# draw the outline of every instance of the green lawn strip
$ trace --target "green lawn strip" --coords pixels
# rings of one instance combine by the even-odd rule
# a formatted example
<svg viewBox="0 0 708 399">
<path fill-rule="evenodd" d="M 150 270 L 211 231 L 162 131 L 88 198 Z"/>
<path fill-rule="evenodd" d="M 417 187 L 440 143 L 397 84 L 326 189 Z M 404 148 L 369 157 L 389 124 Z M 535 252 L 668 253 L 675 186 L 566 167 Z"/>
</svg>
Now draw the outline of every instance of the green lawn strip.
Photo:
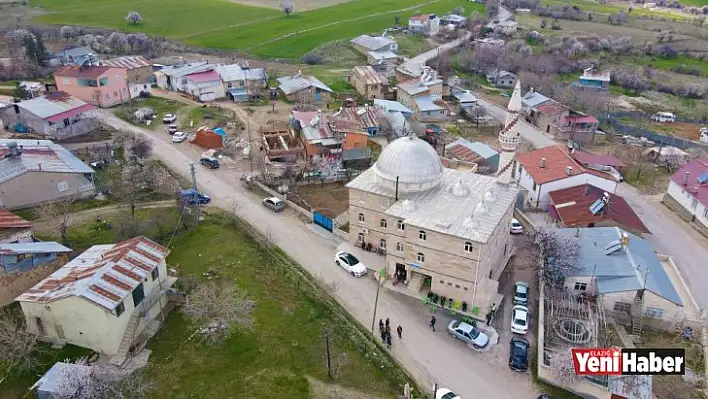
<svg viewBox="0 0 708 399">
<path fill-rule="evenodd" d="M 140 108 L 151 108 L 157 117 L 151 124 L 149 128 L 154 130 L 159 129 L 166 129 L 162 120 L 165 114 L 176 114 L 179 109 L 185 106 L 184 104 L 173 100 L 157 97 L 149 97 L 149 98 L 133 100 L 132 105 L 127 103 L 114 108 L 114 113 L 120 118 L 133 124 L 132 114 Z M 140 124 L 139 126 L 147 128 L 144 124 Z"/>
<path fill-rule="evenodd" d="M 691 67 L 698 67 L 702 72 L 703 76 L 708 76 L 708 61 L 703 61 L 696 58 L 681 55 L 674 58 L 667 58 L 655 56 L 651 56 L 637 57 L 633 58 L 633 63 L 637 65 L 648 66 L 653 68 L 671 71 L 675 68 L 680 66 Z"/>
<path fill-rule="evenodd" d="M 399 35 L 395 37 L 398 45 L 398 54 L 411 58 L 421 53 L 434 48 L 434 46 L 429 43 L 424 35 L 418 34 L 414 34 L 410 35 Z"/>
<path fill-rule="evenodd" d="M 277 16 L 283 13 L 273 9 L 241 5 L 224 0 L 202 0 L 197 2 L 188 0 L 155 0 L 111 2 L 91 2 L 90 6 L 66 9 L 54 5 L 65 5 L 62 0 L 45 0 L 41 3 L 45 8 L 57 11 L 36 18 L 36 22 L 55 24 L 67 24 L 118 29 L 130 32 L 138 32 L 171 38 L 178 38 L 194 35 L 215 29 Z M 136 25 L 128 24 L 124 19 L 127 11 L 138 11 L 144 20 Z"/>
<path fill-rule="evenodd" d="M 178 124 L 184 129 L 189 129 L 190 120 L 194 122 L 193 128 L 195 129 L 205 124 L 211 127 L 221 126 L 225 124 L 226 122 L 234 120 L 234 116 L 232 110 L 209 107 L 198 106 L 190 109 L 185 117 L 178 120 Z"/>
<path fill-rule="evenodd" d="M 165 326 L 147 347 L 153 351 L 148 372 L 162 396 L 173 398 L 210 397 L 231 397 L 235 391 L 244 397 L 303 398 L 312 396 L 305 377 L 310 376 L 323 381 L 327 381 L 324 329 L 331 329 L 331 343 L 332 363 L 341 368 L 332 382 L 381 397 L 394 397 L 397 386 L 388 374 L 391 370 L 379 368 L 376 358 L 365 358 L 350 338 L 353 332 L 339 321 L 334 312 L 340 312 L 313 295 L 305 282 L 296 283 L 281 264 L 277 264 L 272 256 L 219 216 L 208 216 L 206 221 L 174 241 L 168 264 L 179 269 L 181 277 L 192 274 L 199 276 L 209 270 L 216 271 L 222 280 L 235 282 L 256 301 L 253 330 L 236 331 L 224 344 L 212 346 L 195 339 L 188 340 L 194 329 L 177 310 L 169 316 Z"/>
<path fill-rule="evenodd" d="M 415 9 L 407 12 L 370 17 L 363 21 L 348 22 L 307 32 L 250 49 L 250 52 L 263 57 L 275 57 L 295 59 L 299 58 L 322 42 L 352 38 L 362 34 L 379 32 L 392 25 L 394 15 L 399 15 L 402 20 L 406 20 L 415 13 Z M 477 3 L 473 4 L 459 0 L 440 0 L 442 1 L 419 8 L 422 13 L 436 13 L 441 14 L 451 10 L 458 6 L 466 7 L 466 13 L 475 10 L 483 10 L 483 6 Z"/>
</svg>

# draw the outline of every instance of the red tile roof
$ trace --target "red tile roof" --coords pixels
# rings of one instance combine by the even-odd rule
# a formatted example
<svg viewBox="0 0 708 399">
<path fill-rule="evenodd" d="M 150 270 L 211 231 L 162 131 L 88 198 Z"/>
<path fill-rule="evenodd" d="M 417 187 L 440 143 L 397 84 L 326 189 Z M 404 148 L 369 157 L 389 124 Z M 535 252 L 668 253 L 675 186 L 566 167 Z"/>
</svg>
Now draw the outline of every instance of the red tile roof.
<svg viewBox="0 0 708 399">
<path fill-rule="evenodd" d="M 706 207 L 708 207 L 708 182 L 701 184 L 698 180 L 699 176 L 705 173 L 708 173 L 708 159 L 696 159 L 685 164 L 672 176 L 671 180 L 686 190 L 686 192 Z M 688 172 L 688 183 L 684 185 L 687 175 Z"/>
<path fill-rule="evenodd" d="M 545 115 L 557 115 L 561 113 L 565 110 L 565 106 L 555 101 L 551 100 L 544 103 L 536 107 L 537 111 Z"/>
<path fill-rule="evenodd" d="M 31 228 L 32 224 L 20 217 L 4 209 L 0 208 L 0 229 L 12 229 Z"/>
<path fill-rule="evenodd" d="M 186 79 L 199 83 L 215 81 L 220 81 L 220 75 L 216 71 L 212 70 L 207 71 L 199 72 L 191 74 L 185 76 Z"/>
<path fill-rule="evenodd" d="M 554 181 L 563 179 L 567 177 L 566 170 L 569 166 L 573 168 L 571 174 L 572 177 L 586 172 L 585 168 L 572 159 L 565 148 L 558 146 L 551 146 L 523 153 L 517 155 L 517 160 L 537 184 L 543 184 Z M 544 168 L 540 166 L 541 158 L 545 158 L 545 163 Z"/>
<path fill-rule="evenodd" d="M 594 116 L 588 115 L 570 115 L 564 118 L 566 122 L 579 123 L 599 123 L 599 121 Z"/>
<path fill-rule="evenodd" d="M 606 155 L 594 154 L 582 151 L 577 151 L 577 150 L 572 153 L 572 157 L 578 162 L 583 165 L 587 165 L 589 164 L 607 166 L 617 167 L 621 167 L 626 166 L 622 162 L 615 157 L 610 155 Z"/>
<path fill-rule="evenodd" d="M 412 16 L 408 19 L 412 20 L 427 21 L 431 15 L 435 15 L 433 14 L 420 14 L 422 15 Z"/>
<path fill-rule="evenodd" d="M 105 66 L 94 66 L 82 67 L 69 65 L 65 66 L 54 73 L 55 76 L 67 77 L 71 77 L 91 79 L 96 79 L 102 75 L 106 72 L 112 68 Z"/>
<path fill-rule="evenodd" d="M 461 144 L 456 144 L 445 150 L 449 157 L 451 155 L 453 156 L 451 157 L 462 161 L 474 163 L 478 163 L 484 159 L 481 156 L 467 147 Z"/>
<path fill-rule="evenodd" d="M 549 193 L 554 212 L 565 227 L 587 227 L 591 224 L 597 224 L 604 220 L 609 220 L 624 228 L 642 233 L 651 233 L 623 197 L 608 192 L 610 205 L 605 207 L 594 216 L 589 208 L 594 202 L 602 197 L 605 191 L 590 184 L 585 184 L 554 191 Z"/>
</svg>

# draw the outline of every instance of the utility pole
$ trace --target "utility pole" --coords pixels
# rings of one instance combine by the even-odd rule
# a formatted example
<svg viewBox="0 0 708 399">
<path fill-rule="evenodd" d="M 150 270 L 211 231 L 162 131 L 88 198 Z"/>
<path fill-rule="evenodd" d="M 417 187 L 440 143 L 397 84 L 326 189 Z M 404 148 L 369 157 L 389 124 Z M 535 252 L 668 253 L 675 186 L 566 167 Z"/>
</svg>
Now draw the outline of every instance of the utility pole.
<svg viewBox="0 0 708 399">
<path fill-rule="evenodd" d="M 198 225 L 201 217 L 201 205 L 199 199 L 199 193 L 197 189 L 196 176 L 196 172 L 195 167 L 192 162 L 190 165 L 190 172 L 192 180 L 193 195 L 197 211 L 197 216 L 196 221 Z"/>
<path fill-rule="evenodd" d="M 129 106 L 129 108 L 132 114 L 133 108 L 132 103 L 132 99 L 130 91 L 129 79 L 127 77 L 125 81 L 126 85 L 126 89 L 128 98 Z"/>
<path fill-rule="evenodd" d="M 247 111 L 246 120 L 247 126 L 248 142 L 247 147 L 249 151 L 248 156 L 249 154 L 249 163 L 250 175 L 254 174 L 253 173 L 253 157 L 252 153 L 253 153 L 251 146 L 252 144 L 252 140 L 250 126 L 250 120 L 251 108 L 250 104 L 249 104 L 246 110 Z"/>
<path fill-rule="evenodd" d="M 327 372 L 330 379 L 332 379 L 331 366 L 330 346 L 329 343 L 329 333 L 330 333 L 329 329 L 325 329 L 325 341 L 326 345 L 327 365 Z"/>
<path fill-rule="evenodd" d="M 379 271 L 379 275 L 377 283 L 377 290 L 375 299 L 374 310 L 372 320 L 371 329 L 372 333 L 374 333 L 375 321 L 376 317 L 377 309 L 379 294 L 381 286 L 381 279 L 384 273 L 385 273 L 384 269 L 383 269 Z"/>
</svg>

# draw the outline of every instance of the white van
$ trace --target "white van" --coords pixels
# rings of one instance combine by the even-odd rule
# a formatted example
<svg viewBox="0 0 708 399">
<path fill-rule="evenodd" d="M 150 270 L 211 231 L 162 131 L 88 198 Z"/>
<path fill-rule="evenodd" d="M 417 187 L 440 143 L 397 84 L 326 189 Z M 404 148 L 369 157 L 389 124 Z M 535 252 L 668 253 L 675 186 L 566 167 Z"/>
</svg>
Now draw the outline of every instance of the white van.
<svg viewBox="0 0 708 399">
<path fill-rule="evenodd" d="M 655 121 L 664 123 L 665 122 L 675 122 L 676 117 L 673 113 L 667 112 L 658 112 L 652 116 L 651 119 Z"/>
</svg>

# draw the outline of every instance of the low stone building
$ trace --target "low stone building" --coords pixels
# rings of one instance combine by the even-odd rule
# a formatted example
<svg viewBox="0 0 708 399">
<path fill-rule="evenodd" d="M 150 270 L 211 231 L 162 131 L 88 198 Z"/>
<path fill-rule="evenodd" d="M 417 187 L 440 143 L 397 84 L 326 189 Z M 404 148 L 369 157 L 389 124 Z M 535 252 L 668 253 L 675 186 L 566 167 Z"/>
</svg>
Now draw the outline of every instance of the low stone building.
<svg viewBox="0 0 708 399">
<path fill-rule="evenodd" d="M 373 67 L 369 66 L 355 66 L 349 77 L 349 82 L 357 91 L 361 95 L 367 100 L 380 99 L 384 99 L 389 90 L 388 85 L 388 81 L 381 75 L 375 71 Z"/>
</svg>

